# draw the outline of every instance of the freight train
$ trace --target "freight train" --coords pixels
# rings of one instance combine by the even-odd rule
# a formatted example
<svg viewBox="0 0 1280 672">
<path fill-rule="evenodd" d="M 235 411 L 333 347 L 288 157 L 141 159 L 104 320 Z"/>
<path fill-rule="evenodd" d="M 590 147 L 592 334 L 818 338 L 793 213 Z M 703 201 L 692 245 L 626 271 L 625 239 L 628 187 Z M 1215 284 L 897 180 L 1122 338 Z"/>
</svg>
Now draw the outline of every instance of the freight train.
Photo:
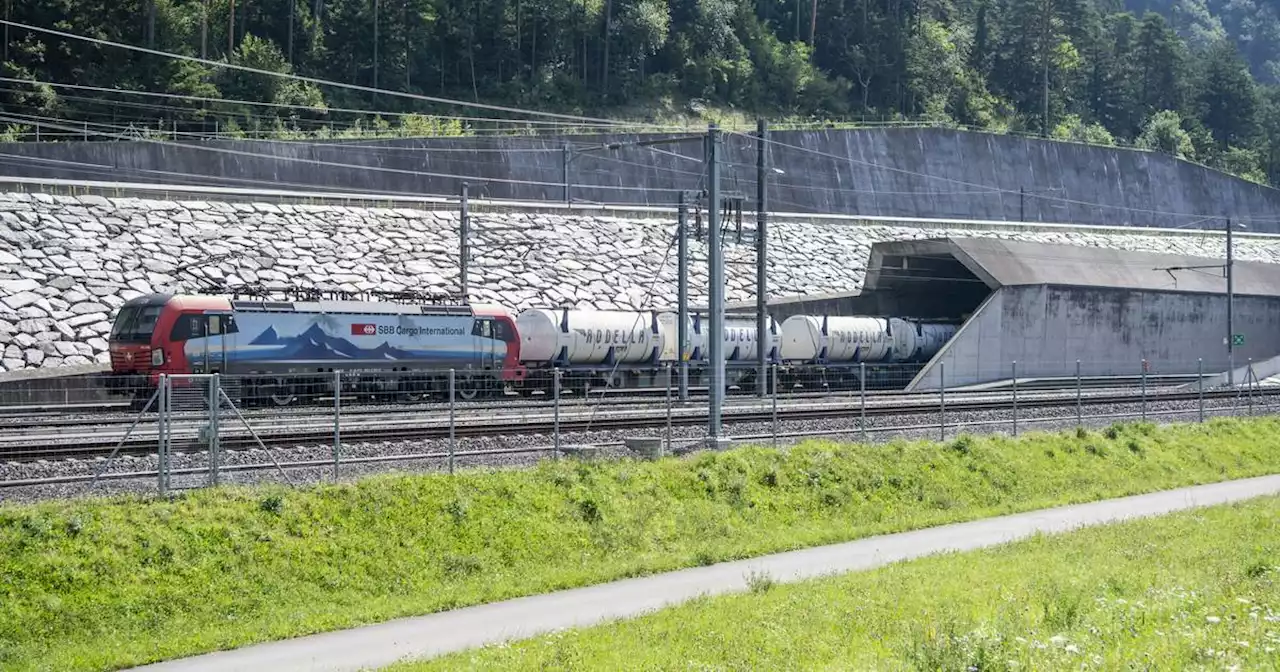
<svg viewBox="0 0 1280 672">
<path fill-rule="evenodd" d="M 298 300 L 241 299 L 215 296 L 154 294 L 126 301 L 116 316 L 109 339 L 111 371 L 105 382 L 111 393 L 146 398 L 161 375 L 223 373 L 235 380 L 234 393 L 250 404 L 289 405 L 302 398 L 332 394 L 334 372 L 342 372 L 344 394 L 350 392 L 409 401 L 448 394 L 448 370 L 455 370 L 454 393 L 461 399 L 517 393 L 588 392 L 593 389 L 637 389 L 667 387 L 669 371 L 686 368 L 691 387 L 705 387 L 709 381 L 707 326 L 699 314 L 689 316 L 686 342 L 679 343 L 678 314 L 671 312 L 612 311 L 535 308 L 515 313 L 500 306 L 425 302 L 413 294 L 373 300 L 328 299 L 313 296 Z M 891 370 L 903 377 L 901 366 L 929 360 L 955 332 L 956 325 L 895 318 L 794 315 L 779 324 L 770 317 L 768 333 L 758 338 L 755 316 L 728 315 L 723 336 L 727 389 L 754 388 L 759 348 L 764 348 L 767 362 L 777 365 L 779 384 L 789 388 L 857 388 L 861 371 L 879 375 Z"/>
</svg>

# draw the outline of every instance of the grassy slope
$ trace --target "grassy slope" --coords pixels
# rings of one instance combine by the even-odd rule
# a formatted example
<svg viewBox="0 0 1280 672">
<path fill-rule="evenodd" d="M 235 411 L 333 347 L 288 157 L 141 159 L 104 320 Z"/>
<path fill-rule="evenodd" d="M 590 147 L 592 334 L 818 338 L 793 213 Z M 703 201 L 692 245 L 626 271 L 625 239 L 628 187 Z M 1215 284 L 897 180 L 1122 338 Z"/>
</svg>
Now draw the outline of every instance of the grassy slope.
<svg viewBox="0 0 1280 672">
<path fill-rule="evenodd" d="M 1280 669 L 1280 498 L 1272 498 L 1030 540 L 991 550 L 931 557 L 867 572 L 785 586 L 755 580 L 751 593 L 699 600 L 638 619 L 393 668 L 402 672 L 448 669 L 740 669 L 744 670 L 821 669 L 1034 670 L 1099 669 Z"/>
<path fill-rule="evenodd" d="M 1106 434 L 960 439 L 941 447 L 926 442 L 870 448 L 814 444 L 786 453 L 750 449 L 653 463 L 588 464 L 561 462 L 531 470 L 372 478 L 363 482 L 298 489 L 223 489 L 193 492 L 173 500 L 125 499 L 0 506 L 0 667 L 7 669 L 104 669 L 682 567 L 1065 503 L 1280 471 L 1280 420 L 1267 419 L 1165 428 L 1126 426 Z"/>
</svg>

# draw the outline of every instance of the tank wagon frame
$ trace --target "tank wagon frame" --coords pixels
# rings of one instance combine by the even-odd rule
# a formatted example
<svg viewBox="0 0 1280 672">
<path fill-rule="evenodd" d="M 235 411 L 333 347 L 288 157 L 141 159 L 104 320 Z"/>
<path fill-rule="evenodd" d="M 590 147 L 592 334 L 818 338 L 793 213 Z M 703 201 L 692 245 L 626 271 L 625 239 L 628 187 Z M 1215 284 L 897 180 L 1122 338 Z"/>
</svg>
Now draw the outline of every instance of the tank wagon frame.
<svg viewBox="0 0 1280 672">
<path fill-rule="evenodd" d="M 826 315 L 794 315 L 783 322 L 779 385 L 785 389 L 853 390 L 863 386 L 862 375 L 866 376 L 866 389 L 892 389 L 904 386 L 958 329 L 957 324 L 940 321 L 922 321 L 893 317 Z"/>
<path fill-rule="evenodd" d="M 554 388 L 556 371 L 561 375 L 561 389 L 580 394 L 596 389 L 635 389 L 673 387 L 683 361 L 687 366 L 689 384 L 696 388 L 709 386 L 710 372 L 707 363 L 707 336 L 701 314 L 690 314 L 687 326 L 688 342 L 678 346 L 678 313 L 666 311 L 591 311 L 562 308 L 525 310 L 516 319 L 522 342 L 522 364 L 527 367 L 525 389 L 550 393 Z M 755 385 L 757 342 L 755 319 L 731 316 L 725 321 L 726 388 L 731 390 Z M 777 323 L 771 320 L 766 361 L 778 364 Z"/>
<path fill-rule="evenodd" d="M 473 305 L 410 293 L 357 298 L 306 293 L 279 298 L 258 291 L 245 298 L 157 294 L 131 299 L 120 308 L 109 339 L 112 369 L 106 384 L 111 393 L 147 398 L 164 374 L 229 373 L 227 391 L 250 405 L 284 405 L 334 394 L 335 372 L 342 372 L 343 394 L 407 401 L 447 397 L 449 369 L 455 370 L 455 392 L 461 399 L 518 394 L 552 394 L 559 371 L 561 391 L 577 395 L 600 389 L 632 390 L 672 387 L 682 366 L 687 368 L 690 388 L 705 389 L 710 383 L 706 326 L 701 313 L 690 313 L 685 343 L 679 343 L 679 315 L 669 311 L 606 311 L 532 307 L 515 314 L 500 306 Z M 726 390 L 756 389 L 758 348 L 764 347 L 766 362 L 776 367 L 781 388 L 809 390 L 858 389 L 866 372 L 868 390 L 892 387 L 910 378 L 903 369 L 922 366 L 954 334 L 956 325 L 864 316 L 796 315 L 779 324 L 771 318 L 765 338 L 757 338 L 755 316 L 730 315 L 724 328 Z"/>
</svg>

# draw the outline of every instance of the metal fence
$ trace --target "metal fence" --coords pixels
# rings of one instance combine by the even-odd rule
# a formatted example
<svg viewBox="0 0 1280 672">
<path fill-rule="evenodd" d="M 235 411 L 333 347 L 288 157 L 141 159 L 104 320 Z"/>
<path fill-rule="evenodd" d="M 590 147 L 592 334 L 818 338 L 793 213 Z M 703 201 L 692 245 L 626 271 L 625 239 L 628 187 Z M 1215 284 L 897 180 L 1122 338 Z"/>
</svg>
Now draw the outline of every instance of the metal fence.
<svg viewBox="0 0 1280 672">
<path fill-rule="evenodd" d="M 284 375 L 166 375 L 132 388 L 110 388 L 102 376 L 48 379 L 38 388 L 0 389 L 0 500 L 53 490 L 56 494 L 156 490 L 163 494 L 182 489 L 267 480 L 296 483 L 347 478 L 393 468 L 453 470 L 463 467 L 525 466 L 541 459 L 634 457 L 653 458 L 708 447 L 707 381 L 700 372 L 665 366 L 619 376 L 617 371 L 536 371 L 519 387 L 493 377 L 495 372 L 466 369 L 406 372 L 328 372 Z M 1146 362 L 1134 363 L 1132 375 L 1090 375 L 1105 368 L 1077 362 L 1069 376 L 1027 376 L 1022 372 L 1048 369 L 1050 363 L 1009 362 L 1006 376 L 976 386 L 947 384 L 945 367 L 940 367 L 941 389 L 909 393 L 899 391 L 920 368 L 861 365 L 799 371 L 785 366 L 769 367 L 764 397 L 758 395 L 755 369 L 729 366 L 721 443 L 781 446 L 812 437 L 875 443 L 897 437 L 946 440 L 963 432 L 999 432 L 1014 435 L 1031 428 L 1060 429 L 1103 425 L 1122 420 L 1203 421 L 1211 416 L 1271 414 L 1279 389 L 1258 378 L 1250 362 L 1235 387 L 1207 385 L 1202 366 L 1189 366 L 1196 374 L 1153 372 Z"/>
</svg>

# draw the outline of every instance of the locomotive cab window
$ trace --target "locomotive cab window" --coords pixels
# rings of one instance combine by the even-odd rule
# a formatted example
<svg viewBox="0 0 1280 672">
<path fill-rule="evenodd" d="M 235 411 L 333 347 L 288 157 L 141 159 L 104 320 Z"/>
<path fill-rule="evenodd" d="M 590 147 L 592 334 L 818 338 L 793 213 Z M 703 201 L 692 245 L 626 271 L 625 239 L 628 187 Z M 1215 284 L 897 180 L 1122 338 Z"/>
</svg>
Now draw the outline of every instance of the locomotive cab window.
<svg viewBox="0 0 1280 672">
<path fill-rule="evenodd" d="M 187 314 L 178 318 L 171 331 L 170 338 L 175 342 L 220 335 L 236 333 L 237 331 L 233 316 L 217 314 L 208 315 L 200 314 Z"/>
<path fill-rule="evenodd" d="M 127 343 L 146 343 L 150 342 L 153 331 L 162 309 L 161 305 L 149 305 L 145 306 L 127 306 L 121 309 L 110 333 L 110 339 L 116 342 Z"/>
<path fill-rule="evenodd" d="M 207 321 L 205 315 L 199 315 L 191 314 L 180 316 L 175 323 L 171 331 L 170 340 L 177 342 L 206 337 Z"/>
<path fill-rule="evenodd" d="M 222 314 L 211 314 L 206 316 L 208 320 L 207 335 L 211 336 L 218 335 L 225 335 L 238 333 L 238 329 L 236 324 L 234 315 Z"/>
<path fill-rule="evenodd" d="M 499 320 L 494 322 L 494 332 L 497 339 L 504 342 L 513 342 L 516 340 L 513 333 L 512 326 L 505 321 Z"/>
<path fill-rule="evenodd" d="M 472 335 L 484 338 L 493 338 L 493 321 L 489 319 L 482 319 L 476 321 L 473 326 Z"/>
</svg>

